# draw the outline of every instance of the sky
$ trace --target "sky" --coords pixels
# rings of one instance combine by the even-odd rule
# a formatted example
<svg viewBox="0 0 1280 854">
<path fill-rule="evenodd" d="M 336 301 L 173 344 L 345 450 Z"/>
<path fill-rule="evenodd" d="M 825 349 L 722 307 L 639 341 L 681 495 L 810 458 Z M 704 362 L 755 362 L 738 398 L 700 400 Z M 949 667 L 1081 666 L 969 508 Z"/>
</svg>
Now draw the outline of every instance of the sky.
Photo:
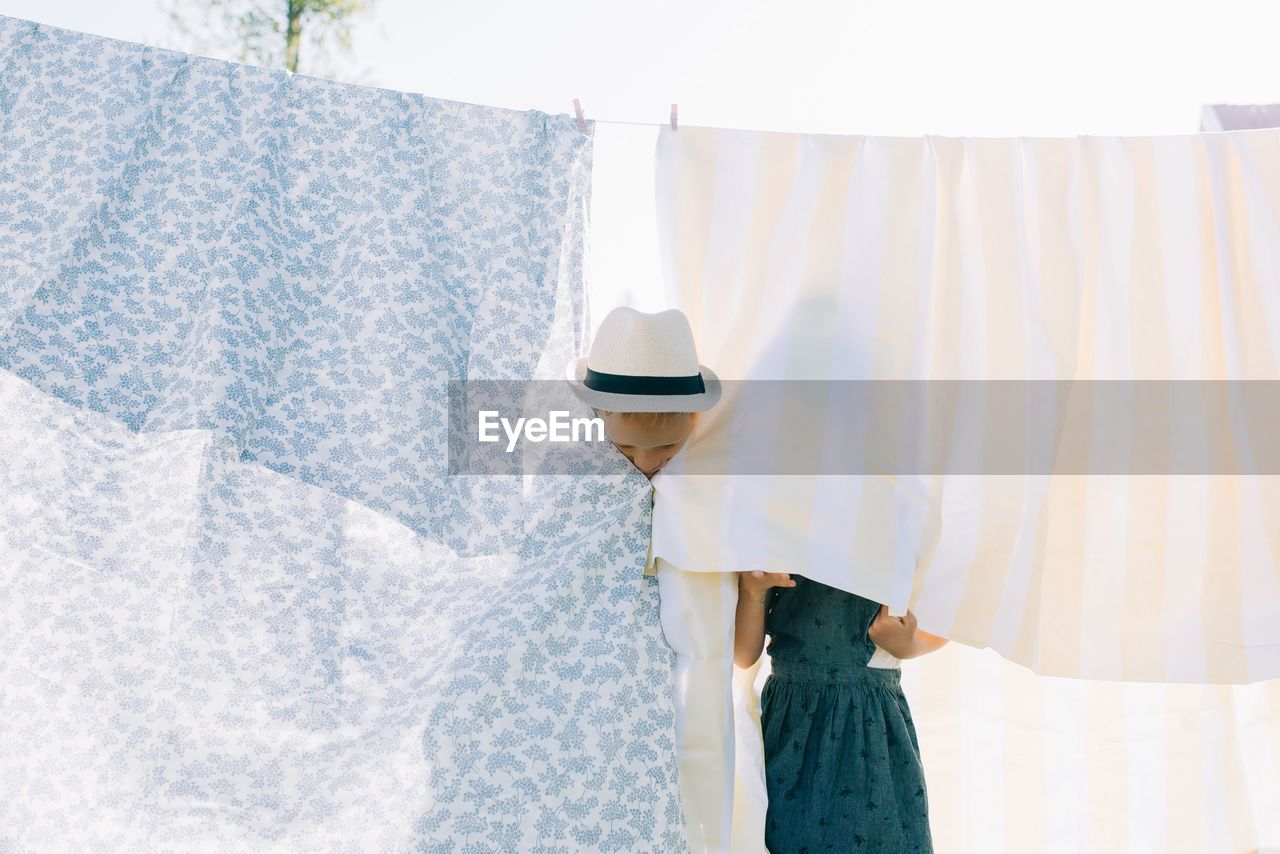
<svg viewBox="0 0 1280 854">
<path fill-rule="evenodd" d="M 1073 0 L 1069 3 L 1034 0 L 773 0 L 655 0 L 625 4 L 603 0 L 376 0 L 373 13 L 356 28 L 354 57 L 362 83 L 456 100 L 557 113 L 572 112 L 572 98 L 580 98 L 589 119 L 664 123 L 675 101 L 681 124 L 784 131 L 905 136 L 1040 136 L 1176 134 L 1197 131 L 1201 105 L 1208 103 L 1272 103 L 1280 100 L 1278 0 Z M 597 323 L 608 303 L 625 302 L 647 311 L 664 306 L 653 220 L 653 128 L 603 125 L 597 128 L 591 238 L 593 318 Z M 0 0 L 0 14 L 162 47 L 183 48 L 157 0 Z"/>
</svg>

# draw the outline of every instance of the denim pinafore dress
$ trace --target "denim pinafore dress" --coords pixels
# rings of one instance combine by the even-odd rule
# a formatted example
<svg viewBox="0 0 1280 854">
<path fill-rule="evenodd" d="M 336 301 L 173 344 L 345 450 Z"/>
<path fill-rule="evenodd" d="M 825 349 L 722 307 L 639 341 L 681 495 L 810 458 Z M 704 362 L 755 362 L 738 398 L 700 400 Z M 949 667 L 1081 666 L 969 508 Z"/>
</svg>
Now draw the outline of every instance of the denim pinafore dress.
<svg viewBox="0 0 1280 854">
<path fill-rule="evenodd" d="M 762 690 L 761 709 L 767 791 L 766 846 L 771 854 L 821 854 L 825 852 L 919 854 L 932 851 L 925 780 L 915 729 L 900 683 L 900 669 L 866 667 L 877 647 L 866 634 L 880 604 L 793 574 L 795 588 L 772 588 L 767 599 L 766 631 L 772 670 Z"/>
</svg>

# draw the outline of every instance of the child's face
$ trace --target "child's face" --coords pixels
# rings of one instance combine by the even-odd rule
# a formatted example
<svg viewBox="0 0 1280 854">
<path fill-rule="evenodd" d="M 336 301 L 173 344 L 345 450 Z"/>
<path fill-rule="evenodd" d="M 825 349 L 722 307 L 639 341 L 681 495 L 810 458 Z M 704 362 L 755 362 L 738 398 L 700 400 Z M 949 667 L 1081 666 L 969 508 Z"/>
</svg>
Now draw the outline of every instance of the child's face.
<svg viewBox="0 0 1280 854">
<path fill-rule="evenodd" d="M 694 423 L 695 413 L 625 413 L 597 411 L 604 423 L 606 434 L 615 446 L 649 479 L 665 466 L 680 450 L 691 436 Z"/>
</svg>

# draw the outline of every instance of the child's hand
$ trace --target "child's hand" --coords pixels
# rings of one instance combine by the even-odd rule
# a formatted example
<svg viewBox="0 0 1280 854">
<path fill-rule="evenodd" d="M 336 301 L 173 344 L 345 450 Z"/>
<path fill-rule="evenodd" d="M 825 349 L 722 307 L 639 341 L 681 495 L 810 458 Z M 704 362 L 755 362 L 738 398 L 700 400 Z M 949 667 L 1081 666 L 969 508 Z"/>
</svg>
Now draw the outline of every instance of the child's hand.
<svg viewBox="0 0 1280 854">
<path fill-rule="evenodd" d="M 909 609 L 903 617 L 888 616 L 888 605 L 881 605 L 868 630 L 868 635 L 875 644 L 897 658 L 902 659 L 911 658 L 921 653 L 917 644 L 917 619 Z"/>
<path fill-rule="evenodd" d="M 789 573 L 770 573 L 756 570 L 739 572 L 740 593 L 759 599 L 763 598 L 769 589 L 773 587 L 796 587 L 796 582 L 790 578 Z"/>
</svg>

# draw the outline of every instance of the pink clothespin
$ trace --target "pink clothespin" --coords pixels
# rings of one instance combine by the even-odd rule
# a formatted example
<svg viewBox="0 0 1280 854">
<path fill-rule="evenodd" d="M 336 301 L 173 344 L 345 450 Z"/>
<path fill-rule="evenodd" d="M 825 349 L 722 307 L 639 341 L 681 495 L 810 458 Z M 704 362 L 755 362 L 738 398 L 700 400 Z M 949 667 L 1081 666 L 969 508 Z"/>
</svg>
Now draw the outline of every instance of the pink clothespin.
<svg viewBox="0 0 1280 854">
<path fill-rule="evenodd" d="M 574 106 L 577 119 L 577 124 L 580 131 L 586 134 L 588 129 L 585 121 L 583 109 L 582 108 L 579 99 L 574 98 L 572 102 Z"/>
<path fill-rule="evenodd" d="M 671 105 L 670 122 L 671 129 L 674 131 L 678 130 L 677 121 L 677 104 L 674 103 Z"/>
</svg>

